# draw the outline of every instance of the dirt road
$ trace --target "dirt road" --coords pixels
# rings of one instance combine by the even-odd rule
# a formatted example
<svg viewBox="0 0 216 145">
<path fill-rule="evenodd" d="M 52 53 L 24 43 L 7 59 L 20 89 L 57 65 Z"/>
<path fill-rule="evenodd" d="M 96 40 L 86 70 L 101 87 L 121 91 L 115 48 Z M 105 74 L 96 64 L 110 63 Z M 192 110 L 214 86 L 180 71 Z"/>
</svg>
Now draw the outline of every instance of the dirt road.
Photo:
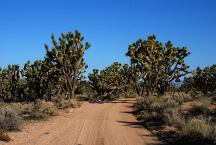
<svg viewBox="0 0 216 145">
<path fill-rule="evenodd" d="M 155 138 L 151 136 L 150 132 L 146 130 L 136 121 L 135 117 L 131 114 L 132 108 L 132 99 L 120 99 L 119 101 L 115 101 L 110 103 L 100 104 L 94 104 L 84 103 L 81 108 L 76 109 L 69 113 L 61 113 L 60 115 L 53 118 L 48 121 L 36 123 L 27 124 L 24 128 L 22 132 L 12 133 L 9 134 L 14 141 L 7 143 L 0 142 L 0 144 L 7 145 L 146 145 L 157 142 Z"/>
</svg>

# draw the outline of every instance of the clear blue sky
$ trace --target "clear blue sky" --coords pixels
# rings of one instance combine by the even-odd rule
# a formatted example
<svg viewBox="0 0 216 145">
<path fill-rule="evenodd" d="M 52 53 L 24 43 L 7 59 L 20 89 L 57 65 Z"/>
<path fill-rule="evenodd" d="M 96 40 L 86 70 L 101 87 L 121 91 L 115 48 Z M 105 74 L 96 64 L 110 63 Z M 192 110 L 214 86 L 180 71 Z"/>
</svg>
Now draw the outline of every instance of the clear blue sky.
<svg viewBox="0 0 216 145">
<path fill-rule="evenodd" d="M 85 59 L 89 66 L 87 72 L 89 72 L 94 68 L 100 69 L 116 61 L 127 63 L 129 59 L 125 55 L 129 44 L 140 38 L 146 39 L 149 34 L 156 34 L 159 40 L 163 42 L 170 40 L 177 46 L 186 46 L 193 53 L 187 58 L 187 63 L 190 64 L 192 69 L 198 66 L 202 67 L 216 63 L 216 0 L 105 0 L 26 0 L 0 0 L 0 66 L 4 67 L 10 64 L 23 64 L 28 60 L 42 59 L 45 53 L 44 43 L 50 43 L 50 37 L 52 32 L 57 36 L 62 32 L 73 31 L 77 29 L 84 35 L 86 41 L 90 42 L 91 47 L 86 53 Z"/>
</svg>

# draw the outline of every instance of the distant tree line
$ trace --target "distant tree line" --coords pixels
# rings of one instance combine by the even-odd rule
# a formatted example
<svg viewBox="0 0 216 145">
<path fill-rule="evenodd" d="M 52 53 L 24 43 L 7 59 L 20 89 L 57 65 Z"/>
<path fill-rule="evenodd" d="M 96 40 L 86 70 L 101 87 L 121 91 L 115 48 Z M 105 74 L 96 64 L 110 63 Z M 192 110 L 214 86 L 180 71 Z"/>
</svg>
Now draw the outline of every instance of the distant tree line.
<svg viewBox="0 0 216 145">
<path fill-rule="evenodd" d="M 101 70 L 94 69 L 93 72 L 88 75 L 88 80 L 84 79 L 84 73 L 87 66 L 84 60 L 85 51 L 91 46 L 88 42 L 84 43 L 84 38 L 77 30 L 75 33 L 69 32 L 65 34 L 63 32 L 57 41 L 53 35 L 51 36 L 52 44 L 51 48 L 45 44 L 46 53 L 44 58 L 41 60 L 37 60 L 32 63 L 28 60 L 24 65 L 24 67 L 20 69 L 19 65 L 10 65 L 6 68 L 0 68 L 0 99 L 4 101 L 33 101 L 37 99 L 42 99 L 51 100 L 53 96 L 59 94 L 66 99 L 74 98 L 76 94 L 90 92 L 95 96 L 103 96 L 103 98 L 108 98 L 111 96 L 117 96 L 122 93 L 129 92 L 135 92 L 142 96 L 149 96 L 156 94 L 159 96 L 163 96 L 165 92 L 169 91 L 174 81 L 175 82 L 179 82 L 181 78 L 191 74 L 191 76 L 185 78 L 182 88 L 188 91 L 199 91 L 205 94 L 215 93 L 216 87 L 216 65 L 211 66 L 203 69 L 198 68 L 191 73 L 188 69 L 190 68 L 185 62 L 185 58 L 191 54 L 186 47 L 175 47 L 170 40 L 164 44 L 156 39 L 156 35 L 151 35 L 145 40 L 140 39 L 129 45 L 126 55 L 130 58 L 130 64 L 122 64 L 116 62 Z"/>
<path fill-rule="evenodd" d="M 204 67 L 206 68 L 202 69 L 199 67 L 195 69 L 192 73 L 192 76 L 185 78 L 184 82 L 182 86 L 182 89 L 185 91 L 191 91 L 204 94 L 205 95 L 215 95 L 216 93 L 216 65 L 214 64 L 215 65 Z"/>
<path fill-rule="evenodd" d="M 87 66 L 84 61 L 83 57 L 85 52 L 90 46 L 90 44 L 86 42 L 86 43 L 83 42 L 84 38 L 77 30 L 74 34 L 70 32 L 66 34 L 62 33 L 57 42 L 53 34 L 51 38 L 53 44 L 52 48 L 45 44 L 46 52 L 44 59 L 35 61 L 32 64 L 29 60 L 24 66 L 24 68 L 20 69 L 19 65 L 10 65 L 6 68 L 0 69 L 0 98 L 4 101 L 33 101 L 37 99 L 42 99 L 51 100 L 51 97 L 57 94 L 61 94 L 66 99 L 75 98 L 75 92 L 79 83 L 83 80 L 84 77 L 83 74 Z"/>
</svg>

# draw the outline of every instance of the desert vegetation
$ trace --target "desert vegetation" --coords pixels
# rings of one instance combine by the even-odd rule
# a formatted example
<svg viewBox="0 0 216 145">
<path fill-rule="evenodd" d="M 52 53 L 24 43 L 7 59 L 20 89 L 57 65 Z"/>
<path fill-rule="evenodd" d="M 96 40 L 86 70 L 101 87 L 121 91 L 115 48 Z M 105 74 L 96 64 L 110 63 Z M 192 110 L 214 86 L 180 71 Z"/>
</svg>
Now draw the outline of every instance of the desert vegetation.
<svg viewBox="0 0 216 145">
<path fill-rule="evenodd" d="M 80 86 L 82 81 L 84 77 L 83 74 L 87 66 L 84 61 L 83 57 L 85 52 L 90 46 L 90 44 L 86 42 L 86 43 L 83 42 L 84 38 L 78 31 L 73 32 L 75 33 L 70 32 L 65 34 L 62 33 L 57 42 L 53 34 L 51 38 L 53 46 L 49 47 L 49 46 L 45 44 L 46 53 L 43 60 L 37 60 L 31 64 L 30 60 L 25 63 L 23 68 L 20 68 L 19 65 L 10 65 L 6 68 L 0 68 L 0 98 L 1 102 L 0 111 L 0 139 L 4 141 L 10 141 L 9 136 L 3 131 L 11 131 L 15 130 L 18 131 L 22 129 L 22 125 L 24 121 L 31 120 L 45 120 L 50 116 L 57 115 L 57 109 L 63 109 L 73 107 L 78 107 L 79 103 L 75 95 L 78 86 Z"/>
<path fill-rule="evenodd" d="M 74 32 L 62 33 L 57 41 L 53 35 L 51 36 L 52 46 L 45 45 L 46 54 L 42 60 L 37 60 L 33 62 L 27 61 L 22 69 L 17 64 L 10 65 L 6 68 L 0 68 L 0 140 L 5 141 L 11 141 L 6 131 L 20 131 L 24 122 L 31 120 L 45 120 L 51 116 L 57 115 L 59 109 L 73 108 L 81 106 L 79 101 L 88 101 L 94 103 L 102 103 L 124 97 L 131 97 L 136 98 L 133 108 L 133 112 L 141 123 L 155 135 L 168 144 L 190 144 L 211 145 L 216 144 L 216 101 L 216 65 L 208 66 L 204 69 L 198 68 L 194 70 L 190 70 L 189 65 L 185 63 L 185 59 L 191 54 L 186 47 L 175 47 L 170 40 L 165 44 L 157 40 L 156 35 L 151 35 L 145 40 L 140 39 L 128 46 L 128 50 L 125 55 L 130 58 L 130 64 L 123 64 L 116 62 L 101 70 L 95 69 L 85 78 L 84 72 L 87 66 L 84 60 L 85 51 L 91 46 L 88 42 L 84 42 L 84 37 L 77 31 Z"/>
<path fill-rule="evenodd" d="M 157 136 L 169 144 L 195 144 L 201 144 L 199 145 L 207 144 L 216 144 L 215 135 L 215 100 L 214 100 L 216 91 L 215 84 L 215 65 L 210 66 L 203 69 L 199 68 L 193 71 L 189 71 L 189 66 L 184 63 L 184 59 L 190 54 L 186 48 L 174 47 L 170 41 L 164 45 L 156 40 L 154 36 L 150 36 L 147 40 L 139 40 L 135 43 L 129 46 L 129 50 L 127 54 L 131 57 L 131 63 L 136 65 L 140 69 L 140 74 L 144 75 L 139 83 L 143 83 L 146 94 L 140 96 L 134 106 L 134 112 L 140 121 Z M 181 81 L 182 78 L 184 80 L 180 88 L 176 84 Z"/>
</svg>

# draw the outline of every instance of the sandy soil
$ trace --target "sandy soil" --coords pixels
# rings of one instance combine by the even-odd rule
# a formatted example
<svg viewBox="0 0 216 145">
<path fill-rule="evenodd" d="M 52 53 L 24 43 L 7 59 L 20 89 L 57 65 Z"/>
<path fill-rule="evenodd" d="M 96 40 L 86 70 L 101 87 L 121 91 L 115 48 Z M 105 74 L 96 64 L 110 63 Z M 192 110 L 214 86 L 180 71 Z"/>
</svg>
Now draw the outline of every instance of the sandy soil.
<svg viewBox="0 0 216 145">
<path fill-rule="evenodd" d="M 61 113 L 60 115 L 53 118 L 48 121 L 42 122 L 36 122 L 27 124 L 21 132 L 13 132 L 9 134 L 13 141 L 6 143 L 0 142 L 0 144 L 5 145 L 147 145 L 153 143 L 158 143 L 157 139 L 152 136 L 150 132 L 143 128 L 131 113 L 132 109 L 132 103 L 133 99 L 119 99 L 121 100 L 103 104 L 94 104 L 84 103 L 80 108 L 76 109 L 71 112 L 67 113 Z"/>
</svg>

